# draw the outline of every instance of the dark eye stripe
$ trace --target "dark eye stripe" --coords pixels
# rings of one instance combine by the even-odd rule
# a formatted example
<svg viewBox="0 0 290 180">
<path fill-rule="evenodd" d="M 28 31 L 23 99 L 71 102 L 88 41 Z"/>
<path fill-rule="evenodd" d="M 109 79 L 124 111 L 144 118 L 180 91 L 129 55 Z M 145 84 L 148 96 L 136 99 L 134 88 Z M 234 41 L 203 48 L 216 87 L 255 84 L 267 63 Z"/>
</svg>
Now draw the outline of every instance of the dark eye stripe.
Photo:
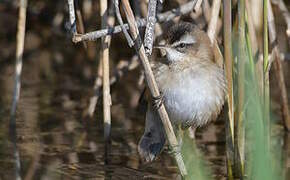
<svg viewBox="0 0 290 180">
<path fill-rule="evenodd" d="M 176 45 L 173 47 L 180 48 L 184 48 L 185 46 L 185 48 L 189 46 L 193 45 L 193 43 L 191 44 L 181 43 Z"/>
</svg>

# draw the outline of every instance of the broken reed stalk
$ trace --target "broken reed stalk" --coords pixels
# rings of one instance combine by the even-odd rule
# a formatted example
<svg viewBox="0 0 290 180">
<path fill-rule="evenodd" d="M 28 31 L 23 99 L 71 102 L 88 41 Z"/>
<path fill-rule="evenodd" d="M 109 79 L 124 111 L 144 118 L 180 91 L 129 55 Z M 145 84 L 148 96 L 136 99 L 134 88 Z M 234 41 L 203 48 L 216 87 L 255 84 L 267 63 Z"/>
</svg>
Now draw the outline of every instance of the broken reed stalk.
<svg viewBox="0 0 290 180">
<path fill-rule="evenodd" d="M 223 22 L 224 28 L 223 28 L 224 50 L 225 73 L 225 74 L 227 81 L 227 90 L 228 112 L 228 119 L 226 122 L 226 142 L 227 168 L 227 172 L 229 180 L 230 180 L 234 179 L 233 175 L 233 171 L 232 169 L 234 162 L 234 111 L 233 80 L 233 76 L 232 69 L 233 71 L 232 60 L 232 27 L 231 6 L 231 0 L 223 0 L 223 8 L 224 12 L 223 17 Z"/>
<path fill-rule="evenodd" d="M 269 143 L 270 140 L 269 137 L 270 139 L 268 132 L 270 133 L 270 112 L 270 105 L 269 78 L 269 71 L 270 65 L 268 55 L 268 10 L 267 5 L 268 7 L 268 0 L 263 0 L 263 92 L 264 110 L 264 114 L 263 112 L 264 118 L 263 116 L 264 122 L 264 132 L 266 133 L 265 135 L 267 140 L 266 143 Z M 269 144 L 267 144 L 266 146 L 267 148 Z"/>
<path fill-rule="evenodd" d="M 73 37 L 73 42 L 77 43 L 83 41 L 93 41 L 97 40 L 97 39 L 107 35 L 111 35 L 122 32 L 122 29 L 120 25 L 112 27 L 95 31 L 84 34 L 75 34 Z M 191 12 L 195 6 L 197 0 L 192 0 L 187 3 L 182 5 L 178 8 L 170 10 L 160 14 L 157 14 L 157 21 L 159 22 L 163 22 L 171 20 L 176 17 L 179 16 L 186 14 Z M 138 28 L 141 27 L 143 27 L 147 25 L 146 19 L 142 18 L 144 19 L 139 19 L 136 21 Z M 124 24 L 125 29 L 129 29 L 129 25 L 128 24 Z"/>
<path fill-rule="evenodd" d="M 153 97 L 159 97 L 160 95 L 153 73 L 151 69 L 149 61 L 145 53 L 145 49 L 141 41 L 140 35 L 138 29 L 135 19 L 134 15 L 131 8 L 128 0 L 122 0 L 122 2 L 130 28 L 130 31 L 132 36 L 135 41 L 135 47 L 145 71 L 145 75 L 147 82 L 148 87 Z M 186 168 L 179 148 L 178 147 L 178 143 L 174 133 L 173 128 L 170 121 L 167 113 L 163 104 L 163 102 L 158 110 L 158 113 L 162 121 L 167 137 L 169 144 L 173 150 L 175 159 L 177 163 L 180 173 L 184 178 L 187 174 Z"/>
<path fill-rule="evenodd" d="M 76 23 L 75 13 L 74 2 L 73 0 L 68 0 L 69 13 L 70 21 L 70 26 L 71 24 L 70 30 L 73 35 L 76 35 L 77 34 Z"/>
<path fill-rule="evenodd" d="M 237 80 L 238 84 L 237 113 L 237 121 L 235 121 L 235 125 L 236 129 L 235 128 L 236 138 L 235 147 L 236 153 L 235 168 L 241 179 L 242 177 L 242 180 L 244 175 L 245 153 L 245 127 L 243 111 L 244 109 L 244 98 L 245 88 L 244 84 L 245 70 L 245 59 L 246 61 L 245 52 L 245 0 L 241 0 L 239 1 L 238 2 L 238 66 L 237 70 L 238 70 L 237 76 L 238 74 Z"/>
<path fill-rule="evenodd" d="M 147 55 L 151 55 L 152 51 L 154 38 L 154 34 L 156 19 L 156 14 L 157 0 L 149 0 L 148 9 L 147 18 L 147 22 L 144 39 L 144 45 L 145 51 Z"/>
<path fill-rule="evenodd" d="M 13 96 L 13 100 L 11 108 L 10 116 L 9 131 L 10 137 L 13 144 L 13 152 L 15 167 L 15 179 L 19 180 L 23 179 L 21 177 L 21 164 L 19 152 L 16 140 L 17 140 L 16 121 L 16 114 L 17 106 L 19 101 L 21 85 L 22 62 L 23 56 L 24 46 L 25 34 L 26 22 L 27 0 L 19 0 L 19 11 L 18 18 L 17 33 L 16 54 L 15 75 L 14 85 Z"/>
<path fill-rule="evenodd" d="M 211 41 L 212 44 L 214 40 L 216 35 L 217 24 L 220 10 L 221 2 L 221 0 L 215 0 L 213 3 L 211 10 L 212 9 L 211 15 L 211 19 L 209 23 L 207 33 Z"/>
<path fill-rule="evenodd" d="M 271 5 L 270 0 L 268 0 L 268 20 L 269 34 L 270 44 L 273 45 L 271 56 L 274 61 L 273 63 L 276 76 L 281 96 L 281 101 L 282 117 L 285 129 L 290 132 L 290 117 L 288 103 L 288 99 L 284 76 L 282 64 L 281 65 L 280 53 L 277 42 L 277 35 L 275 25 L 275 21 Z"/>
<path fill-rule="evenodd" d="M 104 130 L 104 136 L 105 142 L 108 142 L 110 137 L 111 125 L 111 102 L 110 87 L 110 83 L 109 62 L 109 48 L 111 40 L 111 38 L 109 35 L 102 38 L 101 44 L 102 42 L 102 58 L 101 58 L 103 70 L 103 99 L 103 110 Z M 100 13 L 102 20 L 102 28 L 107 28 L 108 26 L 112 26 L 114 22 L 114 18 L 113 17 L 109 18 L 108 16 L 109 14 L 109 10 L 107 0 L 100 0 Z"/>
</svg>

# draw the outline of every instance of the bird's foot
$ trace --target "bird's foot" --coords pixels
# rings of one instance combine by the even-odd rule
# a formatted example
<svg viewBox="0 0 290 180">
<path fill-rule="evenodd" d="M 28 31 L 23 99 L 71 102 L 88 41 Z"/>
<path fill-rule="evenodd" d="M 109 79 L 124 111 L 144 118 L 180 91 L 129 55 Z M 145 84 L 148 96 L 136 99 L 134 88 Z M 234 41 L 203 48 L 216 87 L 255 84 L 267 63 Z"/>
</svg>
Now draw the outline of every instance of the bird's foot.
<svg viewBox="0 0 290 180">
<path fill-rule="evenodd" d="M 164 101 L 164 97 L 163 93 L 160 93 L 160 95 L 156 97 L 152 97 L 152 101 L 154 102 L 152 102 L 154 110 L 158 110 L 161 106 Z"/>
</svg>

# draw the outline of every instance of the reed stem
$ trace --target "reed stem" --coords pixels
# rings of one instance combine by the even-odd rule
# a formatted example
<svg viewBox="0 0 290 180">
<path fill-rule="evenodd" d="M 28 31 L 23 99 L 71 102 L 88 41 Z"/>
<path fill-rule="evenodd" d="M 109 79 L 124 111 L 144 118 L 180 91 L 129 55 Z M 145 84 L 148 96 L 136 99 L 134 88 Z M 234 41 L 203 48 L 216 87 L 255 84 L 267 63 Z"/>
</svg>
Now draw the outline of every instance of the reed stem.
<svg viewBox="0 0 290 180">
<path fill-rule="evenodd" d="M 223 17 L 223 21 L 224 29 L 223 27 L 224 43 L 224 48 L 225 68 L 227 83 L 227 92 L 228 98 L 227 96 L 228 104 L 228 118 L 226 122 L 226 143 L 227 167 L 227 171 L 228 177 L 230 180 L 234 179 L 233 175 L 234 153 L 234 115 L 233 117 L 234 111 L 233 80 L 232 47 L 232 22 L 231 1 L 229 0 L 223 0 L 223 8 L 224 12 Z"/>
<path fill-rule="evenodd" d="M 227 171 L 228 177 L 230 180 L 234 179 L 233 176 L 233 171 L 232 169 L 234 161 L 234 115 L 233 117 L 234 110 L 233 89 L 233 77 L 232 68 L 233 70 L 232 61 L 232 27 L 231 6 L 231 0 L 223 0 L 223 11 L 224 9 L 223 20 L 224 27 L 223 29 L 224 47 L 225 73 L 227 81 L 227 92 L 228 98 L 227 96 L 228 104 L 228 118 L 226 122 L 226 130 L 227 128 L 226 135 L 226 139 Z"/>
<path fill-rule="evenodd" d="M 102 57 L 101 62 L 102 60 L 103 74 L 103 109 L 104 129 L 104 138 L 106 142 L 108 142 L 110 137 L 111 125 L 111 108 L 110 110 L 111 105 L 110 84 L 109 62 L 109 49 L 111 38 L 110 36 L 105 36 L 102 40 Z M 107 28 L 109 22 L 108 21 L 108 14 L 109 10 L 107 2 L 107 0 L 100 0 L 100 11 L 102 19 L 102 28 Z M 113 23 L 115 22 L 110 22 Z"/>
<path fill-rule="evenodd" d="M 238 173 L 241 179 L 243 179 L 244 173 L 245 151 L 245 132 L 244 113 L 243 115 L 244 107 L 244 98 L 245 88 L 244 84 L 245 70 L 245 59 L 246 61 L 245 52 L 245 0 L 241 0 L 239 1 L 238 2 L 238 55 L 238 75 L 237 79 L 238 83 L 238 101 L 237 114 L 236 131 L 235 129 L 236 137 L 235 148 L 236 150 L 236 170 L 238 170 L 237 174 Z"/>
<path fill-rule="evenodd" d="M 25 38 L 26 20 L 27 4 L 27 0 L 19 0 L 19 10 L 18 19 L 17 32 L 16 53 L 15 75 L 14 83 L 13 98 L 10 115 L 9 132 L 10 137 L 13 144 L 13 151 L 15 170 L 15 178 L 16 180 L 20 180 L 22 179 L 21 174 L 21 165 L 20 156 L 17 144 L 17 140 L 16 119 L 16 113 L 18 102 L 19 102 L 21 86 L 21 77 L 23 61 L 24 43 Z"/>
<path fill-rule="evenodd" d="M 270 133 L 270 113 L 269 115 L 270 109 L 270 99 L 269 95 L 270 91 L 269 86 L 269 67 L 270 67 L 268 55 L 268 4 L 267 0 L 263 0 L 263 93 L 264 111 L 263 115 L 264 125 L 264 131 L 266 139 L 266 143 L 267 143 L 266 147 L 268 147 L 270 139 L 268 138 L 270 138 L 268 133 Z"/>
<path fill-rule="evenodd" d="M 152 70 L 150 66 L 148 58 L 145 53 L 145 49 L 141 40 L 135 18 L 128 0 L 122 0 L 123 6 L 126 13 L 127 19 L 130 29 L 131 34 L 136 43 L 135 44 L 136 51 L 138 52 L 139 56 L 145 72 L 145 75 L 149 89 L 153 97 L 156 97 L 160 96 L 160 93 L 157 86 Z M 173 128 L 170 121 L 164 105 L 163 106 L 163 102 L 158 110 L 158 113 L 162 121 L 164 129 L 166 133 L 169 144 L 172 148 L 174 153 L 174 156 L 181 174 L 183 178 L 187 175 L 187 171 L 180 151 L 180 148 L 178 148 L 178 142 L 174 133 Z"/>
</svg>

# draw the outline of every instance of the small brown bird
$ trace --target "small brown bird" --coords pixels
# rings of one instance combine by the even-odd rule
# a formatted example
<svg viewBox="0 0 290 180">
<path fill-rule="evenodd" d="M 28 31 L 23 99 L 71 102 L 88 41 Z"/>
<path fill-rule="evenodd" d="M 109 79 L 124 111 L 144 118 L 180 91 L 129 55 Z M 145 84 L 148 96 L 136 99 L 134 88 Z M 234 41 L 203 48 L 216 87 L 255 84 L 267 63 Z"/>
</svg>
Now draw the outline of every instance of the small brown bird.
<svg viewBox="0 0 290 180">
<path fill-rule="evenodd" d="M 166 45 L 157 47 L 166 51 L 166 61 L 156 63 L 153 67 L 153 71 L 159 88 L 162 94 L 162 100 L 175 130 L 179 127 L 186 129 L 190 127 L 194 130 L 197 128 L 205 125 L 212 120 L 216 119 L 221 110 L 225 100 L 226 88 L 226 83 L 223 69 L 218 66 L 214 61 L 213 51 L 211 47 L 209 38 L 205 32 L 199 29 L 196 25 L 189 23 L 182 22 L 171 27 L 166 38 Z M 162 123 L 156 110 L 158 104 L 149 102 L 147 107 L 145 127 L 145 131 L 138 145 L 138 150 L 141 158 L 147 162 L 153 161 L 162 150 L 166 140 Z"/>
</svg>

